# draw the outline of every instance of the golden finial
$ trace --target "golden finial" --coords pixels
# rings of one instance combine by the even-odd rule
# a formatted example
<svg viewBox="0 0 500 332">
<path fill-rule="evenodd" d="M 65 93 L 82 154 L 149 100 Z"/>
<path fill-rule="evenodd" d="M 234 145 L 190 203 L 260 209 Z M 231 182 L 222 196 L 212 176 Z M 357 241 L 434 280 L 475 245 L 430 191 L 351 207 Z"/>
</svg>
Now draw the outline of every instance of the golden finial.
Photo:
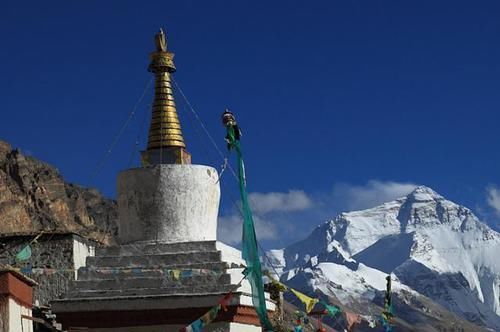
<svg viewBox="0 0 500 332">
<path fill-rule="evenodd" d="M 166 40 L 165 33 L 164 35 L 163 29 L 160 28 L 159 32 L 155 36 L 156 45 L 157 51 L 161 52 L 165 52 L 167 51 Z"/>
<path fill-rule="evenodd" d="M 152 109 L 152 118 L 149 131 L 147 150 L 142 155 L 144 164 L 174 163 L 183 164 L 190 163 L 191 159 L 189 154 L 185 149 L 185 145 L 177 112 L 172 87 L 170 75 L 176 71 L 173 60 L 174 54 L 167 51 L 167 43 L 165 35 L 161 28 L 155 36 L 156 51 L 150 54 L 151 63 L 147 69 L 155 75 L 155 94 Z"/>
</svg>

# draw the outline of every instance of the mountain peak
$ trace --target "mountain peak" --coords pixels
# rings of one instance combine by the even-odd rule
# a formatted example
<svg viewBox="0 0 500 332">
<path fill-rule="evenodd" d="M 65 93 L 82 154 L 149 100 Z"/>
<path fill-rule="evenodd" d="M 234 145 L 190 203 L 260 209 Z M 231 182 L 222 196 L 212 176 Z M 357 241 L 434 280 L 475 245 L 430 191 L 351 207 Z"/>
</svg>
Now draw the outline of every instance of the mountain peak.
<svg viewBox="0 0 500 332">
<path fill-rule="evenodd" d="M 426 186 L 422 185 L 417 187 L 412 191 L 412 192 L 407 195 L 407 198 L 412 201 L 419 202 L 425 202 L 439 200 L 443 199 L 443 196 L 442 196 L 432 189 Z"/>
<path fill-rule="evenodd" d="M 497 258 L 500 247 L 500 235 L 478 219 L 471 210 L 447 199 L 427 186 L 418 186 L 406 196 L 366 210 L 345 212 L 314 230 L 309 237 L 288 247 L 273 256 L 279 261 L 283 280 L 314 292 L 318 290 L 325 294 L 350 301 L 356 299 L 373 301 L 373 290 L 384 290 L 384 277 L 391 272 L 407 287 L 416 293 L 426 296 L 454 313 L 479 325 L 485 325 L 500 332 L 500 302 L 497 290 L 500 284 L 500 265 Z M 331 282 L 342 286 L 332 288 Z M 363 281 L 355 282 L 356 278 Z"/>
</svg>

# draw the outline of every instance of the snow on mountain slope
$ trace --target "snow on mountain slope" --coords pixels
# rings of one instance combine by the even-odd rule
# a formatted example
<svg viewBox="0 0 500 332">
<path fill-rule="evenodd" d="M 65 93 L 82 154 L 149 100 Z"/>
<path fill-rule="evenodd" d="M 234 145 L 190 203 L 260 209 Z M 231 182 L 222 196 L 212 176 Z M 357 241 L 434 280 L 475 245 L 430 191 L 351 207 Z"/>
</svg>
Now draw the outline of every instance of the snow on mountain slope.
<svg viewBox="0 0 500 332">
<path fill-rule="evenodd" d="M 351 298 L 373 299 L 377 291 L 383 290 L 386 275 L 392 272 L 401 282 L 396 287 L 409 287 L 468 320 L 500 330 L 500 261 L 497 256 L 500 252 L 500 235 L 483 223 L 468 209 L 449 201 L 429 188 L 423 186 L 417 188 L 407 196 L 367 210 L 343 213 L 334 219 L 315 228 L 309 237 L 284 249 L 269 252 L 273 265 L 278 266 L 281 279 L 297 286 L 311 287 L 344 300 Z"/>
</svg>

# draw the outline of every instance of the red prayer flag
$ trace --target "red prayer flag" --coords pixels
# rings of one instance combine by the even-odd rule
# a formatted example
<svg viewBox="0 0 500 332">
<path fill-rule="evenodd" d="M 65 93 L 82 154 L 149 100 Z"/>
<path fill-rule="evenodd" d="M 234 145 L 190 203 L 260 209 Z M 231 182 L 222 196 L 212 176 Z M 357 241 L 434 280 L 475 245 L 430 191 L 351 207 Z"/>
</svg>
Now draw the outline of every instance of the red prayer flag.
<svg viewBox="0 0 500 332">
<path fill-rule="evenodd" d="M 224 311 L 226 311 L 228 310 L 227 307 L 228 306 L 230 302 L 233 297 L 233 293 L 231 292 L 227 294 L 226 294 L 222 300 L 220 300 L 218 304 L 220 304 Z"/>
</svg>

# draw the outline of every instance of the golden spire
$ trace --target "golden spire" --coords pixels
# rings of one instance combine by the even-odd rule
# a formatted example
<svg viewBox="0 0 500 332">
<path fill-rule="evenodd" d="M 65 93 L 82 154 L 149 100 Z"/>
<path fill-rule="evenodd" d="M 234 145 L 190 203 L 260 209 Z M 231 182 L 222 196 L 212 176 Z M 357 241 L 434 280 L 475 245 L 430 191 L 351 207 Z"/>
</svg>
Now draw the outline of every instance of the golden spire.
<svg viewBox="0 0 500 332">
<path fill-rule="evenodd" d="M 152 117 L 149 132 L 147 151 L 143 152 L 143 164 L 149 164 L 172 163 L 183 164 L 190 163 L 190 155 L 185 149 L 185 145 L 176 109 L 176 105 L 174 99 L 170 75 L 176 71 L 173 60 L 174 54 L 167 51 L 167 45 L 165 35 L 161 28 L 159 32 L 155 35 L 156 51 L 150 54 L 151 61 L 148 70 L 155 74 L 155 94 L 152 109 Z"/>
</svg>

